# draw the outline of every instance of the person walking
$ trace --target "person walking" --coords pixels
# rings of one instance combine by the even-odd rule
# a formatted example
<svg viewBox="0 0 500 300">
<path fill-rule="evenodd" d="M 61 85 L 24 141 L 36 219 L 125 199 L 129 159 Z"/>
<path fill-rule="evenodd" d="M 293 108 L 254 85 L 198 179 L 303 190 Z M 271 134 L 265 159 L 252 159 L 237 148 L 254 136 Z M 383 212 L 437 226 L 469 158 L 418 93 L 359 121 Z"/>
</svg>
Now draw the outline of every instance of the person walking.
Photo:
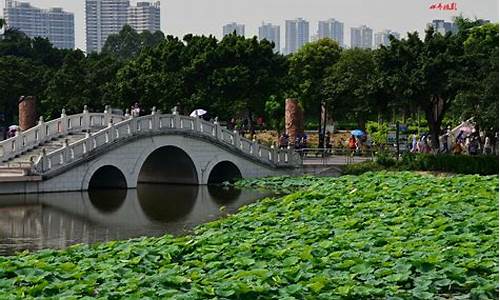
<svg viewBox="0 0 500 300">
<path fill-rule="evenodd" d="M 139 117 L 140 115 L 141 110 L 138 102 L 135 102 L 133 106 L 131 108 L 131 113 L 132 117 Z"/>
<path fill-rule="evenodd" d="M 487 136 L 486 135 L 484 144 L 483 149 L 483 154 L 488 155 L 489 153 L 490 155 L 492 151 L 491 150 L 491 145 L 490 138 L 491 137 Z"/>
</svg>

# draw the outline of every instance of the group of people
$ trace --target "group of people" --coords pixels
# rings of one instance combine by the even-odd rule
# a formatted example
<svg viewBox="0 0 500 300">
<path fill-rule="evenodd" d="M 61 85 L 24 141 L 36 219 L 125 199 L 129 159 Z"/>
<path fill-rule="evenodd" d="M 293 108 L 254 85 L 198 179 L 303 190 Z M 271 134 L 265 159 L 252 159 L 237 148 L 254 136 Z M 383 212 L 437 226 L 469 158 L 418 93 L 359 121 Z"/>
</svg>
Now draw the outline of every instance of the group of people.
<svg viewBox="0 0 500 300">
<path fill-rule="evenodd" d="M 414 133 L 412 140 L 412 142 L 410 150 L 411 153 L 430 153 L 432 150 L 431 145 L 430 147 L 429 137 L 427 134 L 423 134 L 418 140 L 417 137 Z"/>
<path fill-rule="evenodd" d="M 490 137 L 476 134 L 468 134 L 464 131 L 462 129 L 454 139 L 449 131 L 440 136 L 439 141 L 440 145 L 439 150 L 440 153 L 451 153 L 456 155 L 465 154 L 471 155 L 490 154 L 494 152 L 493 146 Z M 413 153 L 428 153 L 432 152 L 430 137 L 428 134 L 423 134 L 418 140 L 416 135 L 413 135 L 411 147 L 410 151 Z"/>
<path fill-rule="evenodd" d="M 460 131 L 455 140 L 455 142 L 451 148 L 451 152 L 456 155 L 463 154 L 474 155 L 487 154 L 491 154 L 494 152 L 490 137 L 482 135 L 472 134 L 468 136 L 462 131 Z M 449 152 L 448 150 L 448 146 L 447 144 L 443 147 L 443 151 Z"/>
<path fill-rule="evenodd" d="M 289 147 L 287 146 L 292 146 L 296 149 L 298 150 L 307 148 L 308 140 L 308 138 L 307 134 L 297 134 L 297 135 L 294 141 L 290 141 L 290 136 L 286 133 L 282 133 L 279 138 L 278 144 L 280 149 L 286 149 Z"/>
</svg>

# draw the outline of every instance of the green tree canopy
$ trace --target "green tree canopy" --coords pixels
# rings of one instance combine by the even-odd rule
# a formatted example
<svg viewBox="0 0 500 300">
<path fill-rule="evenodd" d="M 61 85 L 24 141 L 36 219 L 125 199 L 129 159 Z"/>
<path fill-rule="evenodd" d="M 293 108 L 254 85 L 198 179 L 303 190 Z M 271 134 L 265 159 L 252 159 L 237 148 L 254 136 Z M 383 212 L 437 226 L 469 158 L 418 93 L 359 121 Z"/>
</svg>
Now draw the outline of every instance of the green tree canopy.
<svg viewBox="0 0 500 300">
<path fill-rule="evenodd" d="M 389 47 L 382 47 L 379 51 L 382 74 L 387 80 L 395 96 L 395 101 L 408 100 L 424 111 L 429 127 L 433 148 L 437 149 L 439 145 L 439 136 L 443 119 L 449 109 L 459 90 L 463 72 L 463 47 L 456 35 L 449 33 L 442 35 L 429 28 L 426 32 L 424 40 L 419 39 L 418 33 L 409 33 L 407 39 L 393 40 Z M 407 102 L 401 102 L 402 106 Z"/>
<path fill-rule="evenodd" d="M 329 69 L 328 75 L 323 81 L 326 98 L 335 116 L 344 118 L 347 116 L 358 121 L 358 126 L 364 129 L 365 123 L 368 119 L 370 113 L 376 108 L 382 106 L 381 101 L 385 99 L 380 96 L 379 75 L 372 51 L 373 50 L 356 48 L 343 51 L 338 62 Z"/>
<path fill-rule="evenodd" d="M 129 25 L 125 25 L 118 34 L 113 34 L 108 37 L 103 47 L 102 52 L 105 54 L 110 54 L 115 55 L 124 60 L 129 59 L 139 54 L 141 50 L 158 45 L 164 38 L 163 32 L 159 31 L 153 33 L 146 31 L 140 34 Z"/>
<path fill-rule="evenodd" d="M 290 82 L 290 96 L 298 97 L 306 113 L 310 115 L 315 115 L 319 117 L 320 105 L 322 101 L 326 100 L 327 96 L 323 91 L 323 83 L 328 74 L 328 68 L 337 63 L 341 55 L 341 49 L 335 40 L 328 39 L 321 39 L 315 42 L 307 44 L 290 57 L 290 66 L 289 70 Z"/>
<path fill-rule="evenodd" d="M 467 69 L 464 73 L 463 84 L 458 95 L 453 107 L 454 114 L 464 119 L 473 117 L 480 130 L 485 130 L 488 134 L 492 134 L 498 131 L 498 120 L 499 78 L 498 43 L 499 39 L 498 30 L 498 24 L 475 24 L 475 21 L 462 20 L 460 24 L 463 43 L 465 51 L 465 65 Z"/>
</svg>

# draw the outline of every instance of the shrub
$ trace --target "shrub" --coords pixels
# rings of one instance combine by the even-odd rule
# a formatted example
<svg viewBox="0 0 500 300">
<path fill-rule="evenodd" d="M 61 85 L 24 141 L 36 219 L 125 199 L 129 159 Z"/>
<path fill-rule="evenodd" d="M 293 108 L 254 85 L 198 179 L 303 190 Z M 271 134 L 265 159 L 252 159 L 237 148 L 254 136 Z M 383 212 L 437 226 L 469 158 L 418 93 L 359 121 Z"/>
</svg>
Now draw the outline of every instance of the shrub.
<svg viewBox="0 0 500 300">
<path fill-rule="evenodd" d="M 392 153 L 388 151 L 380 151 L 376 153 L 376 162 L 380 165 L 386 167 L 390 167 L 395 166 L 397 162 L 393 157 Z"/>
<path fill-rule="evenodd" d="M 498 156 L 485 155 L 477 156 L 456 155 L 444 154 L 435 155 L 427 154 L 414 154 L 402 162 L 402 168 L 408 170 L 412 170 L 435 171 L 456 173 L 463 174 L 472 174 L 487 175 L 498 174 Z"/>
<path fill-rule="evenodd" d="M 366 161 L 366 162 L 354 164 L 347 165 L 343 168 L 342 173 L 346 175 L 348 174 L 351 175 L 360 175 L 367 172 L 374 171 L 380 171 L 386 169 L 385 167 L 373 161 Z"/>
<path fill-rule="evenodd" d="M 499 160 L 498 156 L 485 155 L 479 156 L 454 155 L 446 154 L 432 155 L 434 154 L 404 154 L 401 161 L 396 161 L 386 153 L 382 152 L 377 155 L 376 162 L 365 162 L 353 165 L 346 166 L 343 171 L 343 174 L 347 174 L 358 175 L 370 171 L 378 171 L 383 169 L 388 170 L 429 171 L 444 172 L 460 174 L 468 174 L 489 175 L 498 174 Z"/>
</svg>

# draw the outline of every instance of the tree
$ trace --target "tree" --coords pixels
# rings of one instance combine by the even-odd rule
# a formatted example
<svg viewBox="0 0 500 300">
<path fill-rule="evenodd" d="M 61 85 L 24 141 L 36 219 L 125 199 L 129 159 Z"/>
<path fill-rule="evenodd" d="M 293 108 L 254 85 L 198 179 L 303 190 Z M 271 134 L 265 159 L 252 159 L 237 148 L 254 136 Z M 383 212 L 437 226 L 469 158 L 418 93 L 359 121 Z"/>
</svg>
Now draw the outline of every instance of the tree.
<svg viewBox="0 0 500 300">
<path fill-rule="evenodd" d="M 153 34 L 148 31 L 146 31 L 140 34 L 129 25 L 125 25 L 118 34 L 113 34 L 108 37 L 102 49 L 102 53 L 115 55 L 121 59 L 126 60 L 136 56 L 144 49 L 149 47 L 152 48 L 159 44 L 164 38 L 163 32 L 158 31 Z"/>
<path fill-rule="evenodd" d="M 143 107 L 150 107 L 154 105 L 163 110 L 167 111 L 177 104 L 181 104 L 184 114 L 195 108 L 205 108 L 212 116 L 218 116 L 223 119 L 229 119 L 237 114 L 264 113 L 265 100 L 271 95 L 279 92 L 281 78 L 285 76 L 287 70 L 286 59 L 282 56 L 273 52 L 270 42 L 250 39 L 234 35 L 229 35 L 219 42 L 213 37 L 186 35 L 183 40 L 169 36 L 155 48 L 148 48 L 143 51 L 134 59 L 130 61 L 118 72 L 117 85 L 117 94 L 122 103 L 140 101 Z"/>
<path fill-rule="evenodd" d="M 324 91 L 328 103 L 333 109 L 334 114 L 338 117 L 349 117 L 357 119 L 359 128 L 364 128 L 370 114 L 374 112 L 382 106 L 382 102 L 384 98 L 380 96 L 379 80 L 379 76 L 372 51 L 368 49 L 362 49 L 356 48 L 343 51 L 338 62 L 329 69 L 328 75 L 324 80 Z"/>
<path fill-rule="evenodd" d="M 20 96 L 25 95 L 39 95 L 44 85 L 44 69 L 38 65 L 34 65 L 29 59 L 10 56 L 0 56 L 0 112 L 4 114 L 6 124 L 12 124 L 17 121 L 18 109 L 18 101 Z"/>
<path fill-rule="evenodd" d="M 96 83 L 86 81 L 87 75 L 87 69 L 84 52 L 77 50 L 68 53 L 64 59 L 64 62 L 61 68 L 54 72 L 49 81 L 42 100 L 43 111 L 47 118 L 57 118 L 64 107 L 68 113 L 79 113 L 85 104 L 89 104 L 92 108 L 94 105 L 89 97 L 88 86 Z"/>
<path fill-rule="evenodd" d="M 464 73 L 463 85 L 452 108 L 455 114 L 459 116 L 463 119 L 467 119 L 473 117 L 478 130 L 485 130 L 487 134 L 492 135 L 498 131 L 498 108 L 499 88 L 498 81 L 499 77 L 498 50 L 498 24 L 478 24 L 472 20 L 461 19 L 459 23 L 465 52 L 467 72 Z"/>
<path fill-rule="evenodd" d="M 419 38 L 418 33 L 409 33 L 407 39 L 397 40 L 392 40 L 391 45 L 387 47 L 381 47 L 379 54 L 381 64 L 382 76 L 386 78 L 393 93 L 400 100 L 408 100 L 424 111 L 429 128 L 433 149 L 439 149 L 439 136 L 443 119 L 459 91 L 459 87 L 462 79 L 463 70 L 463 48 L 457 36 L 450 33 L 442 35 L 429 28 L 423 41 Z"/>
<path fill-rule="evenodd" d="M 182 54 L 185 46 L 178 38 L 172 36 L 168 36 L 161 44 L 154 48 L 146 48 L 137 57 L 130 60 L 117 72 L 117 77 L 115 89 L 118 102 L 127 107 L 131 105 L 135 102 L 139 102 L 144 107 L 150 108 L 154 106 L 164 111 L 168 111 L 186 96 L 183 92 L 183 76 L 182 68 L 185 64 Z"/>
<path fill-rule="evenodd" d="M 323 91 L 323 83 L 328 73 L 328 68 L 332 66 L 340 59 L 341 49 L 337 43 L 330 39 L 321 39 L 319 41 L 307 44 L 290 57 L 290 64 L 289 75 L 292 86 L 290 88 L 290 96 L 294 97 L 298 97 L 303 107 L 306 114 L 319 116 L 321 102 L 327 98 Z"/>
<path fill-rule="evenodd" d="M 0 29 L 2 29 L 6 24 L 4 19 L 0 18 Z"/>
</svg>

